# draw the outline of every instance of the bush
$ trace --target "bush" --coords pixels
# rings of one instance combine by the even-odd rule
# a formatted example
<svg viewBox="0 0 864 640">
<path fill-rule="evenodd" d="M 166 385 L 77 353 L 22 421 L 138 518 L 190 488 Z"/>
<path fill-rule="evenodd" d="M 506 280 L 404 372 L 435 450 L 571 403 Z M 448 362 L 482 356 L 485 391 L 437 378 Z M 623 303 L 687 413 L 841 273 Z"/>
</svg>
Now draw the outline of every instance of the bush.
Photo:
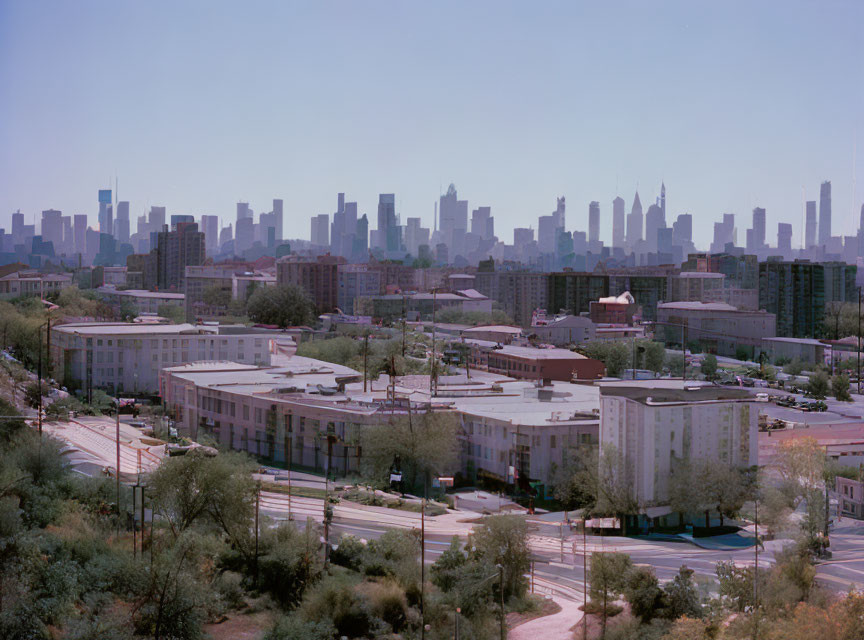
<svg viewBox="0 0 864 640">
<path fill-rule="evenodd" d="M 374 622 L 368 610 L 355 591 L 356 579 L 343 576 L 332 576 L 322 581 L 310 591 L 300 607 L 301 616 L 309 621 L 321 624 L 330 624 L 335 628 L 337 636 L 346 636 L 350 638 L 369 636 Z"/>
<path fill-rule="evenodd" d="M 359 539 L 352 535 L 347 534 L 343 534 L 339 540 L 338 545 L 330 552 L 330 559 L 333 564 L 342 566 L 354 571 L 359 571 L 362 565 L 363 555 L 366 551 L 366 547 Z"/>
<path fill-rule="evenodd" d="M 281 617 L 272 629 L 264 635 L 263 640 L 331 640 L 337 632 L 330 620 L 315 622 L 306 621 L 295 615 Z"/>
</svg>

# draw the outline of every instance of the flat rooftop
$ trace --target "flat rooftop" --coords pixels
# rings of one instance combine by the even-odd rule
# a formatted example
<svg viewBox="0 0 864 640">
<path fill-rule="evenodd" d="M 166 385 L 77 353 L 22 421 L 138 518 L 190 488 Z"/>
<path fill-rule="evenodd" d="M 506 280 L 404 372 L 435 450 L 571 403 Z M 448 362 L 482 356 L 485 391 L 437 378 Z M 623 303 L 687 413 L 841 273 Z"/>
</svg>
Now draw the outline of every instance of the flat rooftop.
<svg viewBox="0 0 864 640">
<path fill-rule="evenodd" d="M 628 381 L 624 383 L 600 383 L 600 396 L 624 397 L 645 404 L 714 402 L 719 401 L 756 401 L 757 399 L 752 393 L 744 389 L 728 388 L 683 381 L 663 381 L 651 380 L 638 385 L 638 381 Z"/>
</svg>

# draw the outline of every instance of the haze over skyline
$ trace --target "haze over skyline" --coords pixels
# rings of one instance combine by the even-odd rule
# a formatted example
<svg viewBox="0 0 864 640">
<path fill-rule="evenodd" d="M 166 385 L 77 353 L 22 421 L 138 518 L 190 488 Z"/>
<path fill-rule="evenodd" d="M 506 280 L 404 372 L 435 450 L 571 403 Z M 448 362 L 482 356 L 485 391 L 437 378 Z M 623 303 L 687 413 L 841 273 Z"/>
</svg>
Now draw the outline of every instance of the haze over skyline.
<svg viewBox="0 0 864 640">
<path fill-rule="evenodd" d="M 821 181 L 833 182 L 834 234 L 854 234 L 864 193 L 864 158 L 858 158 L 856 196 L 852 202 L 854 137 L 864 147 L 864 60 L 858 40 L 864 7 L 860 2 L 695 5 L 682 2 L 575 7 L 563 2 L 534 6 L 493 3 L 317 3 L 312 5 L 200 3 L 112 4 L 85 2 L 0 3 L 0 226 L 9 227 L 12 212 L 20 208 L 29 223 L 45 208 L 87 214 L 95 226 L 96 191 L 119 177 L 119 198 L 130 201 L 133 220 L 152 205 L 167 205 L 169 213 L 220 215 L 224 224 L 233 221 L 236 201 L 248 201 L 256 211 L 267 211 L 272 198 L 285 199 L 285 236 L 307 238 L 309 215 L 334 211 L 337 192 L 343 192 L 373 219 L 379 192 L 394 192 L 401 219 L 418 215 L 431 227 L 434 203 L 452 181 L 471 206 L 491 205 L 498 236 L 512 240 L 512 226 L 536 226 L 536 217 L 554 210 L 556 196 L 567 196 L 569 228 L 587 229 L 588 201 L 601 202 L 601 238 L 611 238 L 611 200 L 619 193 L 630 207 L 637 184 L 644 204 L 651 203 L 666 180 L 669 223 L 680 213 L 693 213 L 695 243 L 707 247 L 714 223 L 725 212 L 736 213 L 739 230 L 749 225 L 753 207 L 766 207 L 770 238 L 781 220 L 794 224 L 793 245 L 801 242 L 802 195 L 817 201 Z"/>
</svg>

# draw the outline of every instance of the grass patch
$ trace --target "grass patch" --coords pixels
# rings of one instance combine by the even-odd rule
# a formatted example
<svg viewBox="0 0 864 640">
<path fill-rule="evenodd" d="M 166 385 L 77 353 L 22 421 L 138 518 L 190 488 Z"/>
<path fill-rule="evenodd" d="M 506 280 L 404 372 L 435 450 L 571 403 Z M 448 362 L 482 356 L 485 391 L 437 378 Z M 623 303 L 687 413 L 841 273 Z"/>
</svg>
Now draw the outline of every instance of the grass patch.
<svg viewBox="0 0 864 640">
<path fill-rule="evenodd" d="M 325 498 L 326 492 L 322 489 L 300 486 L 292 486 L 290 492 L 290 496 L 323 499 Z M 262 482 L 262 489 L 268 491 L 285 495 L 289 494 L 288 486 L 284 484 L 266 482 Z M 330 494 L 332 497 L 333 493 L 331 490 Z"/>
</svg>

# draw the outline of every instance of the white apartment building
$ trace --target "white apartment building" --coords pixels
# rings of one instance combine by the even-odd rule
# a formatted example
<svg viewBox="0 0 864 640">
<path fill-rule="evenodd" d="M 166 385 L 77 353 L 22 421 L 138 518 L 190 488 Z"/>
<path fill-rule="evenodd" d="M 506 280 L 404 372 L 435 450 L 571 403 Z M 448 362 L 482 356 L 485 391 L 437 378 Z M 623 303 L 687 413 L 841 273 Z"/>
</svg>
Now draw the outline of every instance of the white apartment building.
<svg viewBox="0 0 864 640">
<path fill-rule="evenodd" d="M 64 274 L 44 274 L 34 271 L 17 271 L 0 278 L 0 299 L 8 299 L 26 296 L 36 296 L 43 298 L 50 293 L 58 292 L 64 288 L 71 286 L 72 282 L 71 276 Z"/>
<path fill-rule="evenodd" d="M 633 381 L 600 384 L 600 446 L 602 451 L 612 445 L 621 455 L 633 486 L 635 496 L 641 506 L 663 505 L 668 501 L 669 479 L 676 460 L 715 459 L 734 466 L 746 467 L 757 464 L 758 407 L 763 401 L 744 389 L 724 388 L 689 382 L 652 380 L 641 384 Z"/>
<path fill-rule="evenodd" d="M 240 327 L 214 326 L 183 324 L 96 323 L 60 325 L 52 329 L 51 354 L 55 378 L 67 387 L 87 390 L 102 389 L 109 393 L 131 392 L 149 394 L 159 392 L 159 373 L 162 368 L 198 361 L 230 360 L 251 365 L 265 365 L 270 363 L 272 338 L 266 334 L 250 332 Z"/>
</svg>

